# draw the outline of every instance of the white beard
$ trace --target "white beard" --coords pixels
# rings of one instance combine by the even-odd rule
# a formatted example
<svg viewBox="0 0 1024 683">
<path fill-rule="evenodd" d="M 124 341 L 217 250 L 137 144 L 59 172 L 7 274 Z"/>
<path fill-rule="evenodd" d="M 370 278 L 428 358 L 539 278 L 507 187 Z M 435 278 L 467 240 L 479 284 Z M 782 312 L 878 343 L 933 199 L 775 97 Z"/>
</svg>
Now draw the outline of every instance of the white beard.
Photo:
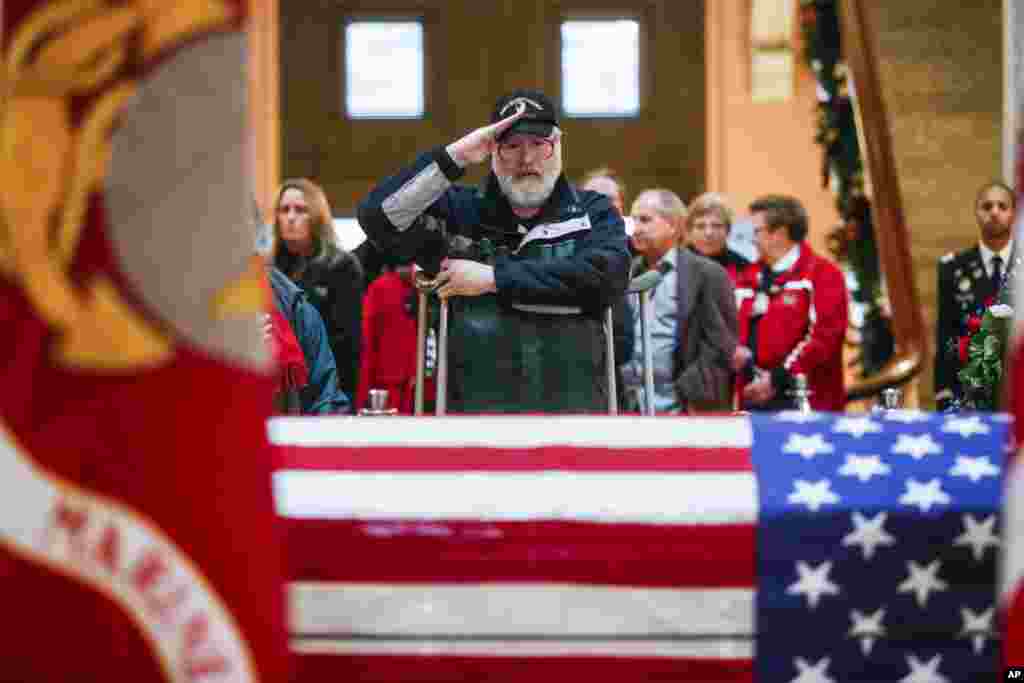
<svg viewBox="0 0 1024 683">
<path fill-rule="evenodd" d="M 552 193 L 560 173 L 558 169 L 551 169 L 538 178 L 532 176 L 518 179 L 513 176 L 496 175 L 499 186 L 512 206 L 518 208 L 538 208 L 544 205 Z"/>
</svg>

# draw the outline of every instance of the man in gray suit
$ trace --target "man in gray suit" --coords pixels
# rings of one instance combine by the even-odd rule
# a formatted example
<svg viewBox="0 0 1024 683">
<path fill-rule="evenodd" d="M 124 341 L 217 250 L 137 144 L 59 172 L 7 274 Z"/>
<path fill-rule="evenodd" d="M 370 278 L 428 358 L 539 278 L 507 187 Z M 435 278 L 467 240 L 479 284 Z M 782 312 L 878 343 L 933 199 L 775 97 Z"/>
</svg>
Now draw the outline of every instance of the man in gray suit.
<svg viewBox="0 0 1024 683">
<path fill-rule="evenodd" d="M 665 275 L 651 296 L 652 314 L 651 334 L 654 381 L 654 409 L 659 413 L 732 410 L 733 399 L 732 359 L 737 342 L 737 315 L 733 286 L 725 270 L 718 264 L 681 246 L 685 225 L 686 206 L 674 192 L 664 189 L 651 189 L 640 193 L 630 211 L 636 226 L 631 239 L 642 269 L 659 268 Z M 642 395 L 643 381 L 639 310 L 636 300 L 630 300 L 630 307 L 635 327 L 636 348 L 632 360 L 621 368 L 628 395 Z"/>
</svg>

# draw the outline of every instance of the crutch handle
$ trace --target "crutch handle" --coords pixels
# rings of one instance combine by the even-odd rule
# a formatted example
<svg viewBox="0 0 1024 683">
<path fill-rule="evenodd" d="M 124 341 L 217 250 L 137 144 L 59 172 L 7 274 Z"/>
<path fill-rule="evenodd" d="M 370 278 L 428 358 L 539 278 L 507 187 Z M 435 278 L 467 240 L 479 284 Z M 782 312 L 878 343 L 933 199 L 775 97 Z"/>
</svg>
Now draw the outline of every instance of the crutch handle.
<svg viewBox="0 0 1024 683">
<path fill-rule="evenodd" d="M 606 382 L 608 394 L 608 415 L 618 415 L 618 403 L 614 335 L 614 326 L 613 311 L 611 306 L 606 306 L 605 311 L 604 327 L 606 346 L 605 350 L 606 362 Z"/>
<path fill-rule="evenodd" d="M 414 285 L 418 291 L 430 294 L 439 287 L 440 283 L 437 282 L 437 278 L 428 276 L 425 271 L 417 269 L 414 274 L 413 281 Z"/>
<path fill-rule="evenodd" d="M 667 264 L 659 264 L 659 268 L 648 271 L 631 279 L 627 289 L 627 293 L 637 293 L 650 290 L 659 284 L 670 266 Z"/>
<path fill-rule="evenodd" d="M 639 292 L 643 366 L 644 396 L 643 414 L 649 416 L 655 415 L 654 404 L 653 358 L 653 350 L 651 338 L 652 313 L 650 303 L 650 289 L 644 289 Z"/>
<path fill-rule="evenodd" d="M 427 308 L 428 304 L 426 291 L 417 288 L 417 328 L 415 384 L 414 391 L 414 415 L 419 416 L 424 413 L 424 395 L 426 352 L 427 318 Z"/>
<path fill-rule="evenodd" d="M 644 391 L 644 399 L 643 414 L 650 416 L 655 415 L 654 406 L 653 353 L 651 338 L 652 313 L 650 303 L 651 292 L 662 280 L 670 268 L 668 263 L 659 263 L 657 267 L 631 279 L 626 292 L 639 294 Z"/>
</svg>

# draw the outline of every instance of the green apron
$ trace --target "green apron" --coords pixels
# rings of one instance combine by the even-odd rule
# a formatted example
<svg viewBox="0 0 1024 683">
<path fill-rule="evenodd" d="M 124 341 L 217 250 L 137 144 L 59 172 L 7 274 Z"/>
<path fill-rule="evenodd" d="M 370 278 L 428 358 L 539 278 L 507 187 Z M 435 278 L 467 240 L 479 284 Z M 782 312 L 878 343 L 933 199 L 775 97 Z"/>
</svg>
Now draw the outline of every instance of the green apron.
<svg viewBox="0 0 1024 683">
<path fill-rule="evenodd" d="M 603 413 L 607 408 L 604 326 L 592 317 L 580 313 L 558 314 L 521 311 L 499 301 L 496 294 L 471 297 L 452 297 L 449 301 L 448 361 L 449 365 L 448 402 L 452 413 Z M 521 253 L 528 258 L 548 259 L 571 257 L 575 247 L 574 239 L 554 244 L 528 243 Z M 483 261 L 494 263 L 492 259 L 485 248 Z"/>
</svg>

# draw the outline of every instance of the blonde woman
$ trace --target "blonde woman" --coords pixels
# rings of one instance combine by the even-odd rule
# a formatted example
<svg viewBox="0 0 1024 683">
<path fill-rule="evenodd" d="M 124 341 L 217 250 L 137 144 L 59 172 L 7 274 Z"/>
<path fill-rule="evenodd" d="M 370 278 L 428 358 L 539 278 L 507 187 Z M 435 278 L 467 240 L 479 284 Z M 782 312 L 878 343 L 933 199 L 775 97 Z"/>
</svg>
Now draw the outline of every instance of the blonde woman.
<svg viewBox="0 0 1024 683">
<path fill-rule="evenodd" d="M 726 269 L 734 286 L 738 276 L 750 263 L 743 255 L 727 247 L 727 240 L 732 226 L 734 215 L 722 194 L 708 192 L 701 195 L 694 200 L 690 207 L 686 220 L 687 241 L 691 250 L 713 260 Z"/>
<path fill-rule="evenodd" d="M 330 206 L 322 189 L 309 179 L 287 179 L 279 189 L 275 200 L 273 233 L 274 239 L 273 264 L 301 288 L 320 314 L 328 331 L 329 344 L 337 365 L 340 387 L 347 396 L 354 396 L 357 388 L 360 350 L 362 297 L 364 288 L 363 274 L 360 261 L 337 245 Z"/>
</svg>

